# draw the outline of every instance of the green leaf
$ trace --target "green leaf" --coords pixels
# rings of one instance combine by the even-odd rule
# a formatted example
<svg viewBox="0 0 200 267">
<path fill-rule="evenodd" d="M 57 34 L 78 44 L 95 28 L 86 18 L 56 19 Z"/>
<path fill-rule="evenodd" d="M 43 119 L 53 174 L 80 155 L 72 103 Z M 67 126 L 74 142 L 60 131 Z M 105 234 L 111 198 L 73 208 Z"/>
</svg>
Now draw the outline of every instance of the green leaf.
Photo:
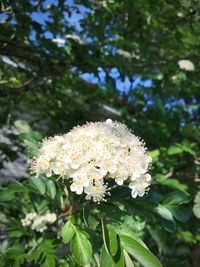
<svg viewBox="0 0 200 267">
<path fill-rule="evenodd" d="M 146 244 L 142 241 L 132 229 L 124 224 L 119 224 L 121 225 L 115 225 L 115 229 L 119 236 L 120 235 L 128 236 L 134 239 L 139 243 L 146 248 L 147 248 Z"/>
<path fill-rule="evenodd" d="M 178 220 L 184 223 L 186 223 L 189 219 L 191 215 L 192 211 L 191 208 L 179 207 L 171 207 L 169 208 L 174 217 Z"/>
<path fill-rule="evenodd" d="M 196 218 L 200 219 L 200 205 L 195 204 L 193 208 L 193 212 L 196 217 Z"/>
<path fill-rule="evenodd" d="M 167 151 L 168 155 L 172 155 L 182 153 L 184 151 L 182 147 L 181 146 L 177 144 L 177 145 L 170 146 L 168 150 Z"/>
<path fill-rule="evenodd" d="M 6 190 L 2 190 L 0 193 L 0 202 L 4 202 L 12 200 L 15 196 L 13 191 Z"/>
<path fill-rule="evenodd" d="M 121 243 L 119 246 L 116 254 L 113 258 L 114 258 L 115 266 L 118 267 L 124 267 L 125 265 L 125 260 L 122 245 L 121 247 Z"/>
<path fill-rule="evenodd" d="M 117 240 L 117 236 L 115 231 L 113 227 L 111 226 L 113 225 L 107 224 L 106 226 L 108 233 L 108 248 L 110 252 L 110 253 L 113 257 L 117 252 L 118 247 Z"/>
<path fill-rule="evenodd" d="M 16 120 L 14 123 L 15 126 L 22 132 L 26 133 L 30 133 L 32 130 L 28 123 L 26 121 L 22 120 Z"/>
<path fill-rule="evenodd" d="M 39 177 L 33 177 L 29 178 L 31 185 L 33 185 L 33 186 L 39 193 L 44 194 L 46 192 L 46 188 L 45 184 L 41 178 Z"/>
<path fill-rule="evenodd" d="M 91 214 L 90 213 L 87 219 L 89 229 L 90 228 L 94 230 L 96 229 L 99 224 L 99 220 L 98 219 L 95 215 Z"/>
<path fill-rule="evenodd" d="M 160 183 L 169 187 L 173 188 L 177 190 L 179 190 L 187 194 L 188 188 L 189 187 L 185 184 L 176 179 L 170 178 L 172 177 L 168 178 L 163 175 L 159 174 L 158 173 L 155 177 L 156 180 Z"/>
<path fill-rule="evenodd" d="M 29 140 L 23 140 L 23 141 L 27 148 L 27 152 L 28 156 L 35 157 L 33 156 L 37 156 L 38 152 L 38 148 L 39 149 L 37 145 Z"/>
<path fill-rule="evenodd" d="M 168 236 L 168 235 L 165 230 L 161 227 L 157 225 L 155 228 L 155 226 L 151 226 L 149 225 L 148 224 L 147 229 L 149 232 L 152 238 L 157 244 L 158 249 L 161 253 L 163 252 L 167 254 L 170 252 L 170 249 L 167 244 L 166 240 Z"/>
<path fill-rule="evenodd" d="M 152 161 L 157 161 L 160 154 L 160 152 L 157 148 L 156 150 L 150 151 L 148 151 L 148 155 L 154 160 Z"/>
<path fill-rule="evenodd" d="M 178 205 L 185 204 L 183 203 L 188 203 L 190 201 L 190 197 L 184 193 L 180 191 L 174 191 L 176 192 L 172 192 L 166 195 L 164 199 L 162 201 L 162 205 L 169 207 L 170 206 L 174 206 L 176 207 Z"/>
<path fill-rule="evenodd" d="M 25 133 L 21 133 L 19 136 L 21 140 L 22 140 L 26 143 L 27 140 L 28 142 L 27 143 L 27 147 L 29 143 L 32 145 L 36 145 L 37 148 L 38 143 L 36 139 L 31 135 L 33 134 Z"/>
<path fill-rule="evenodd" d="M 18 182 L 19 181 L 16 181 L 11 183 L 6 187 L 10 190 L 8 191 L 19 192 L 26 192 L 27 190 L 27 189 L 23 184 Z"/>
<path fill-rule="evenodd" d="M 157 192 L 152 191 L 150 192 L 145 196 L 144 195 L 144 200 L 151 203 L 155 204 L 159 204 L 162 199 L 164 198 L 162 194 L 161 196 L 161 194 Z"/>
<path fill-rule="evenodd" d="M 123 250 L 124 256 L 125 258 L 125 262 L 127 267 L 135 267 L 135 266 L 131 259 L 129 255 L 126 251 L 127 250 Z"/>
<path fill-rule="evenodd" d="M 16 229 L 18 230 L 10 230 L 8 233 L 9 237 L 21 237 L 24 233 L 20 230 Z"/>
<path fill-rule="evenodd" d="M 55 198 L 56 192 L 56 187 L 54 181 L 53 181 L 49 179 L 48 181 L 47 179 L 46 185 L 47 189 L 47 193 L 53 200 Z"/>
<path fill-rule="evenodd" d="M 96 214 L 91 213 L 91 207 L 88 202 L 86 202 L 83 207 L 83 219 L 86 226 L 88 228 L 95 230 L 99 224 L 100 221 L 99 220 Z"/>
<path fill-rule="evenodd" d="M 111 267 L 115 267 L 115 263 L 112 257 L 112 256 L 109 255 L 106 251 L 105 246 L 103 246 L 101 251 L 100 260 L 100 267 L 104 267 L 107 266 Z"/>
<path fill-rule="evenodd" d="M 106 217 L 111 219 L 114 220 L 122 222 L 123 221 L 125 216 L 127 216 L 127 213 L 115 205 L 108 203 L 103 203 L 95 208 L 99 209 L 97 210 L 99 211 Z"/>
<path fill-rule="evenodd" d="M 195 216 L 199 219 L 200 219 L 200 191 L 198 191 L 195 197 L 194 201 L 193 212 Z"/>
<path fill-rule="evenodd" d="M 63 227 L 61 233 L 62 238 L 64 243 L 68 243 L 73 237 L 75 233 L 75 226 L 73 226 L 73 225 L 69 220 Z"/>
<path fill-rule="evenodd" d="M 107 253 L 106 248 L 105 250 L 105 246 L 103 246 L 101 251 L 100 260 L 100 267 L 106 267 L 104 266 L 113 267 L 124 267 L 125 262 L 124 257 L 123 251 L 121 247 L 119 247 L 119 248 L 116 255 L 113 257 Z"/>
<path fill-rule="evenodd" d="M 71 251 L 77 263 L 81 265 L 89 264 L 92 258 L 92 247 L 90 242 L 87 238 L 83 233 L 76 229 L 76 233 L 71 242 Z"/>
<path fill-rule="evenodd" d="M 18 122 L 14 124 L 18 125 L 18 127 L 21 133 L 19 135 L 20 138 L 24 143 L 27 149 L 27 154 L 30 156 L 36 156 L 38 152 L 39 146 L 38 140 L 40 140 L 40 134 L 36 132 L 33 132 L 29 125 L 25 122 L 22 123 L 18 121 Z"/>
<path fill-rule="evenodd" d="M 176 227 L 176 222 L 173 220 L 167 220 L 163 218 L 160 218 L 160 223 L 165 229 L 166 230 L 169 232 L 173 233 L 174 231 L 175 233 Z"/>
<path fill-rule="evenodd" d="M 36 131 L 33 132 L 33 136 L 37 141 L 41 141 L 43 138 L 42 134 Z"/>
<path fill-rule="evenodd" d="M 56 265 L 55 259 L 55 255 L 47 254 L 47 255 L 44 262 L 41 264 L 41 267 L 55 267 Z"/>
<path fill-rule="evenodd" d="M 182 149 L 186 152 L 194 156 L 195 158 L 196 156 L 195 150 L 194 152 L 192 149 L 191 144 L 188 140 L 184 140 L 181 145 Z"/>
<path fill-rule="evenodd" d="M 129 236 L 122 235 L 121 234 L 120 239 L 122 246 L 126 251 L 126 252 L 130 254 L 139 262 L 145 267 L 160 267 L 162 266 L 158 259 L 146 248 L 134 239 Z"/>
<path fill-rule="evenodd" d="M 200 204 L 200 191 L 198 191 L 194 199 L 194 203 L 196 204 Z"/>
<path fill-rule="evenodd" d="M 172 188 L 177 189 L 185 193 L 187 193 L 188 189 L 188 186 L 187 185 L 182 183 L 176 179 L 168 178 L 170 179 L 165 179 L 165 183 L 163 180 L 163 184 L 164 184 Z"/>
<path fill-rule="evenodd" d="M 183 241 L 189 245 L 192 245 L 197 243 L 197 238 L 196 238 L 197 236 L 189 231 L 183 231 L 183 230 L 179 232 L 178 235 L 179 239 L 183 240 Z"/>
<path fill-rule="evenodd" d="M 160 204 L 155 208 L 155 209 L 158 214 L 163 218 L 167 220 L 173 220 L 173 216 L 170 210 L 164 206 Z"/>
</svg>

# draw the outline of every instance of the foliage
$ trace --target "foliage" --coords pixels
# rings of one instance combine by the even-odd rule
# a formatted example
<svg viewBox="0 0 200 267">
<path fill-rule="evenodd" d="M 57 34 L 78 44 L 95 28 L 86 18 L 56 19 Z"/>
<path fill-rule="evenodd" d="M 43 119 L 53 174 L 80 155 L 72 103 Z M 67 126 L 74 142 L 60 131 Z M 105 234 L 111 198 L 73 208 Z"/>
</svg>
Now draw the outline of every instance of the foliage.
<svg viewBox="0 0 200 267">
<path fill-rule="evenodd" d="M 199 51 L 200 8 L 198 0 L 184 1 L 111 0 L 101 1 L 19 1 L 3 0 L 1 4 L 0 51 L 0 95 L 0 120 L 1 132 L 0 145 L 2 162 L 0 168 L 4 168 L 7 162 L 13 162 L 25 153 L 30 157 L 37 155 L 40 140 L 45 136 L 66 132 L 74 126 L 89 121 L 102 120 L 109 117 L 124 122 L 145 140 L 153 161 L 151 172 L 154 182 L 149 193 L 142 198 L 131 199 L 126 189 L 113 190 L 112 197 L 107 203 L 99 205 L 83 201 L 74 195 L 68 196 L 63 184 L 58 181 L 44 177 L 20 177 L 20 180 L 9 182 L 4 181 L 1 185 L 0 202 L 1 209 L 0 218 L 1 223 L 0 266 L 82 266 L 88 264 L 92 266 L 160 266 L 159 260 L 165 267 L 197 267 L 200 260 L 199 251 L 200 234 L 199 229 L 199 178 L 200 164 L 199 145 L 200 141 L 199 126 Z M 57 220 L 42 233 L 37 232 L 22 226 L 21 221 L 31 211 L 42 215 L 51 212 L 57 213 Z M 195 66 L 194 72 L 179 68 L 178 60 L 189 59 Z M 85 79 L 87 73 L 92 75 L 93 79 Z M 79 19 L 73 24 L 74 13 Z M 58 44 L 59 38 L 64 44 Z"/>
</svg>

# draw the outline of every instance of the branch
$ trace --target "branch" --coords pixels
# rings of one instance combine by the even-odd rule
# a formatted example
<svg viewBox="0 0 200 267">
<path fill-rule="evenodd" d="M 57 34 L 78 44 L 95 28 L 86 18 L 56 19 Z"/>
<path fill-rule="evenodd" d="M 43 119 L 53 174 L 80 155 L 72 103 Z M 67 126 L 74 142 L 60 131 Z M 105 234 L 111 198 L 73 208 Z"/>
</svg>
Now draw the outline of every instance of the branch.
<svg viewBox="0 0 200 267">
<path fill-rule="evenodd" d="M 34 4 L 34 8 L 36 8 L 40 5 L 42 1 L 40 0 L 39 0 Z"/>
</svg>

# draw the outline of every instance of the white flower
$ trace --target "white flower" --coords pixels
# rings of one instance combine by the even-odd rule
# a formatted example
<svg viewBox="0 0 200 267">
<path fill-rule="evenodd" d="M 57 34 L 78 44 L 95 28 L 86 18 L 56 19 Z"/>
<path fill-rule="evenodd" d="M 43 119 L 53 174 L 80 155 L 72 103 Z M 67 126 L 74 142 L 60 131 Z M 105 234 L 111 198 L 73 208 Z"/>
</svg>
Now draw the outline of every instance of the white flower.
<svg viewBox="0 0 200 267">
<path fill-rule="evenodd" d="M 27 226 L 31 224 L 31 221 L 26 219 L 23 219 L 21 220 L 22 226 Z"/>
<path fill-rule="evenodd" d="M 36 218 L 37 214 L 34 212 L 35 213 L 31 213 L 27 214 L 26 219 L 29 220 L 34 220 Z"/>
<path fill-rule="evenodd" d="M 99 202 L 103 200 L 104 200 L 104 198 L 106 194 L 106 190 L 107 186 L 105 185 L 104 185 L 102 181 L 97 181 L 99 182 L 95 182 L 95 184 L 91 184 L 87 187 L 85 189 L 85 193 L 87 194 L 86 199 L 90 200 L 91 199 L 95 202 Z"/>
<path fill-rule="evenodd" d="M 35 213 L 28 213 L 25 218 L 21 220 L 21 222 L 23 226 L 27 226 L 31 225 L 32 221 L 37 217 L 37 214 Z"/>
<path fill-rule="evenodd" d="M 178 63 L 180 69 L 183 69 L 187 71 L 194 71 L 195 70 L 195 66 L 194 66 L 193 62 L 189 61 L 191 60 L 184 59 L 183 60 L 179 60 Z"/>
<path fill-rule="evenodd" d="M 49 223 L 54 223 L 56 221 L 57 217 L 55 213 L 49 213 L 44 216 L 44 220 Z"/>
<path fill-rule="evenodd" d="M 46 221 L 44 216 L 37 216 L 33 222 L 32 226 L 31 227 L 32 230 L 35 230 L 39 232 L 44 232 L 42 231 L 46 230 L 47 226 L 46 225 Z"/>
<path fill-rule="evenodd" d="M 127 177 L 122 177 L 124 176 L 117 178 L 116 177 L 115 182 L 119 185 L 123 185 L 125 179 L 126 181 Z"/>
<path fill-rule="evenodd" d="M 112 180 L 120 186 L 128 183 L 132 180 L 131 187 L 135 185 L 137 181 L 141 181 L 142 187 L 137 186 L 137 194 L 133 193 L 134 187 L 132 190 L 133 196 L 137 195 L 142 196 L 146 191 L 150 183 L 145 181 L 151 159 L 146 153 L 146 149 L 144 143 L 128 129 L 126 125 L 109 119 L 103 122 L 88 123 L 82 126 L 74 127 L 69 133 L 44 140 L 39 151 L 38 157 L 34 161 L 32 165 L 32 171 L 38 175 L 45 174 L 49 177 L 54 174 L 64 179 L 68 179 L 71 183 L 70 190 L 79 195 L 86 192 L 86 199 L 91 199 L 96 202 L 102 201 L 107 193 L 107 186 L 104 184 Z"/>
<path fill-rule="evenodd" d="M 83 176 L 77 176 L 77 177 L 73 179 L 73 183 L 71 184 L 70 188 L 72 192 L 77 192 L 75 193 L 79 195 L 82 194 L 84 187 L 90 186 L 89 185 L 89 180 Z"/>
<path fill-rule="evenodd" d="M 182 12 L 178 12 L 177 15 L 179 17 L 184 17 L 184 14 Z"/>
<path fill-rule="evenodd" d="M 138 178 L 137 178 L 134 180 L 129 184 L 129 188 L 133 189 L 132 190 L 131 194 L 133 198 L 136 198 L 138 196 L 142 197 L 148 189 L 148 187 L 150 184 L 151 180 L 151 176 L 148 174 L 146 174 L 142 176 Z"/>
<path fill-rule="evenodd" d="M 47 223 L 49 223 L 51 224 L 55 222 L 57 218 L 56 214 L 54 213 L 49 213 L 45 215 L 41 215 L 34 213 L 28 213 L 25 218 L 21 220 L 22 226 L 26 227 L 27 226 L 31 226 L 29 227 L 33 230 L 39 231 L 37 232 L 42 232 L 47 229 Z"/>
</svg>

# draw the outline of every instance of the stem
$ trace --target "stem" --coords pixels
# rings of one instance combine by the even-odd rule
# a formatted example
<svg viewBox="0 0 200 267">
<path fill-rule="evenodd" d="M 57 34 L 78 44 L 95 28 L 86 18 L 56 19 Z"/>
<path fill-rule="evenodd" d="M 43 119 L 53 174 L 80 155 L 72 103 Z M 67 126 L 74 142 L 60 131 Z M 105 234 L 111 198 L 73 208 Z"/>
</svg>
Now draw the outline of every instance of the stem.
<svg viewBox="0 0 200 267">
<path fill-rule="evenodd" d="M 99 257 L 97 253 L 94 253 L 94 258 L 97 264 L 97 267 L 100 267 L 100 262 Z"/>
<path fill-rule="evenodd" d="M 103 219 L 101 218 L 102 232 L 103 240 L 105 248 L 106 251 L 108 255 L 110 255 L 109 251 L 107 247 L 105 233 L 105 229 Z"/>
<path fill-rule="evenodd" d="M 85 216 L 85 210 L 86 202 L 83 207 L 83 219 L 86 226 L 87 227 L 89 227 Z"/>
</svg>

